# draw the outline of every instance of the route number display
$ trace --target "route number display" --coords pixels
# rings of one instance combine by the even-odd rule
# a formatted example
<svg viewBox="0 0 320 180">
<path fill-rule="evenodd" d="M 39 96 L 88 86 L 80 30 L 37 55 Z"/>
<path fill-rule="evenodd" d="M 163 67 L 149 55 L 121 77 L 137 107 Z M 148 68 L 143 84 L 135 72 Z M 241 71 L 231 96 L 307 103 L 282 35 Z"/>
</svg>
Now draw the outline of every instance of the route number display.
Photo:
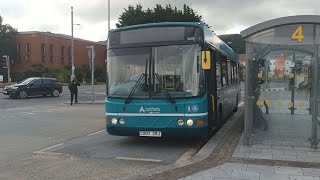
<svg viewBox="0 0 320 180">
<path fill-rule="evenodd" d="M 298 40 L 298 42 L 302 42 L 303 38 L 304 40 L 303 29 L 301 25 L 299 26 L 298 26 L 296 30 L 292 35 L 292 40 Z"/>
</svg>

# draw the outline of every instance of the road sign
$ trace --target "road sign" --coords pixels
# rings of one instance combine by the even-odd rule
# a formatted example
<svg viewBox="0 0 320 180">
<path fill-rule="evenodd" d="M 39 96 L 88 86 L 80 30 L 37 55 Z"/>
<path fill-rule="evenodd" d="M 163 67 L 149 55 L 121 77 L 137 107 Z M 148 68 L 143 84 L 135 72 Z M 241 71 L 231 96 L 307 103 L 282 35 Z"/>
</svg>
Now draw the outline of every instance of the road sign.
<svg viewBox="0 0 320 180">
<path fill-rule="evenodd" d="M 88 54 L 89 60 L 90 61 L 95 58 L 95 52 L 93 48 L 91 48 L 88 50 Z"/>
<path fill-rule="evenodd" d="M 89 48 L 88 52 L 89 62 L 89 66 L 91 70 L 91 74 L 92 88 L 92 102 L 94 102 L 94 61 L 95 55 L 94 46 L 88 46 L 85 48 Z"/>
</svg>

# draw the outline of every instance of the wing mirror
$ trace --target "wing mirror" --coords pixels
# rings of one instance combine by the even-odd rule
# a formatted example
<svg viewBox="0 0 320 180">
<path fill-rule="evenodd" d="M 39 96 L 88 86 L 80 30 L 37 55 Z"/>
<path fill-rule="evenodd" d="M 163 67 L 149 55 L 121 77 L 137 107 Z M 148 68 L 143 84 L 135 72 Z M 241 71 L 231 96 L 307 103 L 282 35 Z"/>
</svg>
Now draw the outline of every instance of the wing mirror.
<svg viewBox="0 0 320 180">
<path fill-rule="evenodd" d="M 202 68 L 205 70 L 210 70 L 211 66 L 211 60 L 210 51 L 202 51 Z"/>
</svg>

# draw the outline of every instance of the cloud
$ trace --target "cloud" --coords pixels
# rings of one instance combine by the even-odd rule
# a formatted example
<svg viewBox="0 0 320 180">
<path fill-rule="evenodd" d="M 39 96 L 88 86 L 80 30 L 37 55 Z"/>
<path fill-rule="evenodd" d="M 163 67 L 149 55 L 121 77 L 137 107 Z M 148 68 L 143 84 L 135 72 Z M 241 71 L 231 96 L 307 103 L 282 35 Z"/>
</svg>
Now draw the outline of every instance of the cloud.
<svg viewBox="0 0 320 180">
<path fill-rule="evenodd" d="M 154 0 L 111 0 L 111 27 L 114 28 L 119 16 L 129 4 L 134 5 L 140 3 L 145 9 L 154 7 L 157 4 L 170 4 L 181 9 L 184 3 L 192 7 L 196 12 L 204 17 L 204 21 L 210 25 L 217 34 L 236 33 L 246 28 L 261 22 L 272 19 L 285 16 L 306 14 L 315 15 L 320 15 L 320 1 L 314 0 L 269 0 L 267 1 L 237 0 Z M 74 22 L 82 25 L 75 27 L 75 36 L 86 39 L 97 41 L 107 39 L 107 4 L 108 0 L 30 0 L 11 0 L 9 1 L 0 1 L 0 15 L 4 17 L 5 23 L 8 23 L 20 30 L 27 31 L 48 31 L 66 34 L 70 34 L 71 24 L 70 6 L 74 6 Z"/>
</svg>

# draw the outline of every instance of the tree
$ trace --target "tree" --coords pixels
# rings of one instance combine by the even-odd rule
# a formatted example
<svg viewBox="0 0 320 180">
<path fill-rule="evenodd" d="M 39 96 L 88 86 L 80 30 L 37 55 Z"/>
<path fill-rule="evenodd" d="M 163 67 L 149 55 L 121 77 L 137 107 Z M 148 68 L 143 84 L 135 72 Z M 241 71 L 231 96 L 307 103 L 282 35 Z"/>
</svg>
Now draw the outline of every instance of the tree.
<svg viewBox="0 0 320 180">
<path fill-rule="evenodd" d="M 243 39 L 240 34 L 228 34 L 226 35 L 220 35 L 219 38 L 226 43 L 238 54 L 245 54 L 245 43 Z"/>
<path fill-rule="evenodd" d="M 17 34 L 17 30 L 7 24 L 3 24 L 3 19 L 0 15 L 0 57 L 2 57 L 4 55 L 9 55 L 11 60 L 16 58 L 16 48 L 15 35 Z M 4 75 L 4 80 L 6 81 L 8 80 L 7 73 L 7 69 L 2 69 L 2 67 L 0 67 L 0 75 Z"/>
<path fill-rule="evenodd" d="M 0 15 L 0 55 L 8 55 L 12 58 L 15 58 L 16 56 L 16 45 L 15 36 L 17 33 L 17 29 L 16 29 L 11 26 L 7 24 L 3 24 L 3 19 Z"/>
<path fill-rule="evenodd" d="M 203 22 L 203 16 L 199 15 L 191 8 L 188 5 L 184 4 L 182 10 L 177 8 L 178 7 L 173 7 L 169 4 L 167 4 L 164 8 L 162 5 L 158 4 L 152 9 L 148 8 L 147 10 L 143 10 L 142 5 L 138 4 L 134 7 L 133 5 L 129 5 L 127 9 L 124 9 L 124 12 L 120 15 L 119 19 L 119 23 L 115 24 L 118 28 L 132 25 L 149 23 L 166 22 Z M 205 23 L 206 27 L 210 27 L 210 26 Z"/>
</svg>

